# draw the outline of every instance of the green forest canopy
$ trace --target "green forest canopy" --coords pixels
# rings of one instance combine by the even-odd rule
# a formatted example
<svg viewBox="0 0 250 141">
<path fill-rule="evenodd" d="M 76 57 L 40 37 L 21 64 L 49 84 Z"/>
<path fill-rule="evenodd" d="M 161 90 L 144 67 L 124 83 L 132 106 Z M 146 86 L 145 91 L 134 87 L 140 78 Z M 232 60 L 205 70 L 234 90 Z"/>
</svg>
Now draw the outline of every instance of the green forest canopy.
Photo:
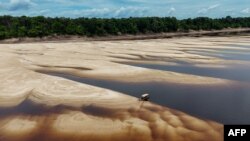
<svg viewBox="0 0 250 141">
<path fill-rule="evenodd" d="M 250 17 L 240 18 L 233 18 L 229 16 L 223 18 L 213 19 L 205 17 L 200 17 L 192 19 L 188 19 L 178 20 L 173 17 L 153 17 L 131 18 L 112 19 L 90 18 L 79 18 L 75 19 L 67 18 L 53 18 L 40 16 L 34 17 L 28 17 L 24 16 L 20 17 L 4 16 L 0 16 L 0 39 L 14 38 L 23 37 L 41 37 L 53 35 L 69 35 L 92 36 L 119 35 L 128 34 L 140 34 L 151 33 L 174 32 L 180 31 L 185 32 L 192 30 L 219 30 L 225 28 L 229 28 L 250 27 Z"/>
</svg>

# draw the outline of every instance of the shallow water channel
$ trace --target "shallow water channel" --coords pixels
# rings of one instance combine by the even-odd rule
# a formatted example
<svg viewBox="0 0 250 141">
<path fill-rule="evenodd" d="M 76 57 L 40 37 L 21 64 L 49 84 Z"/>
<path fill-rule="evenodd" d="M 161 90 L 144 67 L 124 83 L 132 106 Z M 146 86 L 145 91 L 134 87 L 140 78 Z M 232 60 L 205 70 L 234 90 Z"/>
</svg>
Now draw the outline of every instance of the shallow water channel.
<svg viewBox="0 0 250 141">
<path fill-rule="evenodd" d="M 175 66 L 165 65 L 134 63 L 124 63 L 127 65 L 166 71 L 170 71 L 188 74 L 203 76 L 226 79 L 235 81 L 235 84 L 221 85 L 214 86 L 214 85 L 199 86 L 190 84 L 190 85 L 154 82 L 142 83 L 128 83 L 105 80 L 94 79 L 78 77 L 69 74 L 54 72 L 40 72 L 45 74 L 64 78 L 79 82 L 88 84 L 124 93 L 135 97 L 139 97 L 145 93 L 150 93 L 150 101 L 164 106 L 179 110 L 194 116 L 215 121 L 226 124 L 250 124 L 250 65 L 230 65 L 224 68 L 212 68 L 198 67 L 188 63 L 176 62 L 180 64 Z M 17 106 L 10 108 L 0 108 L 0 118 L 2 117 L 16 115 L 43 115 L 60 113 L 66 109 L 71 109 L 73 108 L 61 105 L 52 108 L 35 104 L 28 100 L 27 100 Z M 250 61 L 250 52 L 241 53 L 240 54 L 234 53 L 232 57 L 228 52 L 219 50 L 220 56 L 227 56 L 220 58 L 235 60 L 241 60 Z M 210 54 L 216 55 L 216 53 L 212 53 Z"/>
<path fill-rule="evenodd" d="M 175 66 L 151 64 L 135 63 L 124 63 L 127 65 L 166 71 L 170 71 L 188 74 L 218 78 L 236 81 L 235 84 L 221 85 L 213 86 L 215 85 L 199 86 L 191 85 L 187 85 L 167 83 L 158 83 L 154 82 L 144 83 L 125 83 L 106 80 L 101 80 L 77 77 L 69 74 L 57 73 L 56 72 L 46 73 L 50 75 L 57 76 L 83 83 L 105 88 L 124 93 L 133 96 L 138 97 L 142 94 L 149 93 L 151 97 L 150 101 L 158 104 L 182 111 L 198 117 L 215 121 L 226 124 L 250 124 L 250 73 L 250 65 L 240 65 L 236 64 L 230 65 L 224 68 L 212 68 L 198 67 L 188 63 L 181 63 Z M 196 52 L 201 54 L 205 53 L 206 54 L 228 60 L 239 60 L 250 61 L 250 51 L 246 50 L 242 51 L 238 51 L 234 49 L 216 49 L 212 52 Z M 249 49 L 249 46 L 243 46 L 231 45 L 234 46 Z"/>
<path fill-rule="evenodd" d="M 132 96 L 139 97 L 144 93 L 149 93 L 151 97 L 150 101 L 155 103 L 182 111 L 195 116 L 216 121 L 221 123 L 230 124 L 245 124 L 250 123 L 250 111 L 249 113 L 250 105 L 250 87 L 245 86 L 241 85 L 214 86 L 202 86 L 186 85 L 166 83 L 157 83 L 153 82 L 149 83 L 127 83 L 117 82 L 105 80 L 100 80 L 85 78 L 78 77 L 68 74 L 51 72 L 46 74 L 57 76 L 72 80 L 79 82 L 101 87 L 124 93 Z"/>
</svg>

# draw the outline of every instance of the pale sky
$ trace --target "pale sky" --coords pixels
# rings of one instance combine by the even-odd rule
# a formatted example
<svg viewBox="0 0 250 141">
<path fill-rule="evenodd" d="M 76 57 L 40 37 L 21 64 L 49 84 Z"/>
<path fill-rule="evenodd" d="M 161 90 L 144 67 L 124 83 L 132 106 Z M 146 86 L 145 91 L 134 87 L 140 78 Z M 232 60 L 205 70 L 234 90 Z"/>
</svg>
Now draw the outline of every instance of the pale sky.
<svg viewBox="0 0 250 141">
<path fill-rule="evenodd" d="M 174 16 L 180 19 L 187 18 L 191 18 L 203 16 L 214 18 L 229 16 L 236 17 L 250 17 L 250 0 L 208 0 L 204 1 L 200 0 L 0 0 L 0 15 L 8 15 L 19 16 L 23 15 L 30 16 L 35 16 L 42 15 L 48 17 L 69 17 L 73 18 L 82 17 L 114 18 L 131 17 L 136 17 L 159 16 L 157 17 Z"/>
</svg>

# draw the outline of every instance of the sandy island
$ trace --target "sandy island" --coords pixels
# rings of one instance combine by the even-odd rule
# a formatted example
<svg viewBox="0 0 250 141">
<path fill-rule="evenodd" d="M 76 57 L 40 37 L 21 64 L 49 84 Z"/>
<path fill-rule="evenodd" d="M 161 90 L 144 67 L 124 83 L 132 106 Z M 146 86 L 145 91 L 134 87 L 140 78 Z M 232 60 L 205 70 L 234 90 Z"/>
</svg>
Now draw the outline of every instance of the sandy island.
<svg viewBox="0 0 250 141">
<path fill-rule="evenodd" d="M 7 113 L 0 116 L 0 140 L 9 141 L 32 140 L 78 140 L 85 141 L 94 140 L 141 141 L 223 141 L 223 126 L 215 122 L 196 118 L 184 113 L 148 102 L 140 103 L 136 98 L 121 93 L 98 87 L 72 81 L 62 78 L 39 73 L 37 71 L 48 71 L 68 73 L 78 76 L 89 78 L 101 79 L 132 83 L 139 82 L 165 82 L 192 85 L 228 85 L 235 82 L 229 80 L 170 72 L 143 68 L 126 65 L 126 63 L 133 62 L 143 62 L 147 63 L 152 62 L 160 64 L 179 65 L 175 62 L 181 61 L 202 67 L 226 67 L 227 64 L 233 63 L 244 64 L 249 63 L 244 61 L 230 61 L 208 56 L 199 55 L 190 52 L 204 49 L 223 48 L 230 44 L 249 45 L 250 41 L 248 36 L 243 36 L 239 37 L 211 37 L 195 38 L 165 39 L 133 41 L 95 41 L 73 42 L 39 43 L 0 44 L 0 112 Z M 44 107 L 42 113 L 19 113 L 4 111 L 4 109 L 10 109 L 10 111 L 24 102 L 29 102 L 31 107 L 40 106 Z M 248 50 L 238 46 L 237 50 Z M 51 111 L 55 107 L 61 110 L 59 110 Z"/>
</svg>

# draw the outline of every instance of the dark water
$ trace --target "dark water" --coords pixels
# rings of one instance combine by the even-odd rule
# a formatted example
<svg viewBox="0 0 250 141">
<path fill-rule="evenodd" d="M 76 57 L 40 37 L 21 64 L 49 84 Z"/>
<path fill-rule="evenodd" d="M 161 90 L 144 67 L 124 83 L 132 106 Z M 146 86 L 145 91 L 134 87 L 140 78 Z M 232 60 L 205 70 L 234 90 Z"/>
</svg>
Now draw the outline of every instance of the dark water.
<svg viewBox="0 0 250 141">
<path fill-rule="evenodd" d="M 237 60 L 250 61 L 250 46 L 248 45 L 235 45 L 231 44 L 233 45 L 227 45 L 227 47 L 233 47 L 231 48 L 225 48 L 227 49 L 219 48 L 206 48 L 210 50 L 200 50 L 194 51 L 190 50 L 185 52 L 196 54 L 207 56 L 216 57 L 223 59 L 230 60 Z M 243 49 L 237 49 L 237 47 L 241 48 Z"/>
<path fill-rule="evenodd" d="M 129 63 L 125 63 L 128 65 L 129 65 L 146 68 L 154 69 L 159 70 L 170 71 L 188 74 L 204 76 L 219 78 L 233 80 L 246 82 L 250 82 L 250 64 L 248 65 L 230 65 L 224 68 L 217 68 L 199 67 L 195 66 L 191 64 L 186 64 L 173 66 L 167 65 L 149 64 Z"/>
<path fill-rule="evenodd" d="M 61 113 L 65 110 L 76 110 L 72 107 L 61 105 L 59 105 L 51 107 L 40 104 L 33 103 L 33 102 L 27 99 L 25 100 L 17 106 L 13 107 L 5 108 L 1 108 L 0 106 L 0 118 L 3 117 L 13 116 L 17 115 L 32 116 L 39 116 L 46 115 L 44 116 L 51 114 L 57 114 Z"/>
<path fill-rule="evenodd" d="M 223 44 L 228 47 L 233 47 L 233 48 L 237 47 L 249 49 L 250 47 L 250 45 L 246 45 L 236 44 Z"/>
<path fill-rule="evenodd" d="M 231 86 L 210 86 L 200 87 L 189 85 L 181 85 L 166 83 L 125 83 L 117 82 L 102 80 L 98 80 L 78 77 L 67 74 L 57 73 L 46 73 L 50 75 L 57 76 L 76 81 L 109 89 L 121 92 L 137 97 L 144 93 L 150 93 L 151 97 L 150 101 L 154 102 L 158 104 L 180 110 L 192 115 L 203 118 L 217 121 L 221 123 L 234 124 L 250 124 L 250 88 L 246 86 L 237 85 Z"/>
<path fill-rule="evenodd" d="M 221 50 L 221 51 L 218 50 L 217 52 L 201 51 L 188 51 L 189 53 L 202 55 L 207 56 L 215 57 L 228 60 L 237 60 L 250 61 L 250 50 L 248 53 L 244 52 L 234 51 L 236 52 L 229 52 L 225 50 Z"/>
<path fill-rule="evenodd" d="M 151 64 L 125 63 L 129 65 L 159 70 L 176 72 L 188 74 L 212 77 L 226 79 L 230 80 L 239 81 L 238 85 L 232 86 L 221 86 L 213 87 L 209 86 L 203 87 L 198 87 L 183 85 L 155 84 L 145 86 L 145 89 L 150 89 L 148 93 L 153 95 L 158 97 L 153 97 L 153 101 L 157 103 L 180 110 L 199 117 L 210 119 L 223 123 L 228 124 L 250 124 L 250 104 L 250 88 L 249 84 L 244 84 L 240 83 L 241 82 L 250 83 L 250 65 L 230 65 L 225 68 L 210 68 L 198 67 L 188 63 L 187 64 L 175 62 L 180 65 L 174 66 Z M 247 50 L 250 46 L 244 45 L 229 45 L 234 48 L 225 49 L 212 49 L 212 51 L 206 51 L 208 50 L 200 51 L 188 51 L 186 52 L 208 56 L 216 57 L 228 60 L 237 60 L 250 61 L 250 51 Z M 234 50 L 238 48 L 234 47 L 240 47 L 246 50 Z"/>
<path fill-rule="evenodd" d="M 155 103 L 182 111 L 195 116 L 216 121 L 227 124 L 250 124 L 250 85 L 241 83 L 228 86 L 223 85 L 215 86 L 201 86 L 185 85 L 166 83 L 157 83 L 153 82 L 149 83 L 126 83 L 102 80 L 83 78 L 61 73 L 47 73 L 45 74 L 61 77 L 79 82 L 101 87 L 124 93 L 132 96 L 139 97 L 145 93 L 149 93 L 151 98 L 150 101 Z M 166 71 L 171 71 L 190 74 L 213 77 L 239 81 L 239 82 L 250 83 L 250 65 L 233 65 L 226 68 L 207 68 L 197 67 L 185 62 L 180 61 L 178 66 L 173 66 L 150 64 L 139 64 L 131 63 L 126 65 L 136 66 Z M 40 116 L 61 113 L 65 110 L 81 110 L 87 113 L 102 116 L 107 114 L 107 110 L 94 107 L 89 107 L 81 109 L 77 109 L 61 105 L 53 107 L 47 107 L 43 105 L 35 104 L 28 100 L 26 100 L 17 106 L 10 108 L 0 108 L 0 118 L 5 117 L 18 115 L 35 116 Z M 250 60 L 250 52 L 244 52 L 244 55 L 234 52 L 230 49 L 220 50 L 216 53 L 203 51 L 197 53 L 204 53 L 207 55 L 212 55 L 231 60 Z M 139 58 L 141 59 L 169 61 L 169 58 L 163 58 L 155 56 L 146 56 L 146 58 Z M 248 48 L 248 45 L 243 47 Z"/>
</svg>

